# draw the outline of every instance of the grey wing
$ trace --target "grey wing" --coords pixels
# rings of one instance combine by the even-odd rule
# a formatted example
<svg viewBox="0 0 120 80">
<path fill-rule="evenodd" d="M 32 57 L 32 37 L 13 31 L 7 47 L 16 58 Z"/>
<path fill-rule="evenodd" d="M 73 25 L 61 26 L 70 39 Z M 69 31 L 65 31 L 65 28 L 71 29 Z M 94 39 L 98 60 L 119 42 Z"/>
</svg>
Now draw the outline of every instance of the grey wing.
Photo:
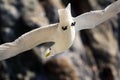
<svg viewBox="0 0 120 80">
<path fill-rule="evenodd" d="M 20 37 L 14 41 L 9 43 L 7 43 L 0 45 L 0 60 L 3 60 L 14 56 L 22 52 L 29 50 L 42 43 L 49 42 L 53 41 L 53 37 L 52 36 L 55 32 L 56 30 L 55 29 L 57 28 L 57 24 L 52 24 L 54 25 L 49 25 L 49 26 L 44 28 L 40 28 L 36 29 L 24 34 Z"/>
<path fill-rule="evenodd" d="M 113 17 L 118 13 L 120 12 L 120 0 L 117 1 L 111 4 L 103 10 L 99 10 L 88 12 L 74 18 L 73 19 L 76 23 L 75 27 L 76 31 L 78 31 L 84 29 L 88 29 L 93 28 L 97 25 L 98 25 L 112 17 Z"/>
</svg>

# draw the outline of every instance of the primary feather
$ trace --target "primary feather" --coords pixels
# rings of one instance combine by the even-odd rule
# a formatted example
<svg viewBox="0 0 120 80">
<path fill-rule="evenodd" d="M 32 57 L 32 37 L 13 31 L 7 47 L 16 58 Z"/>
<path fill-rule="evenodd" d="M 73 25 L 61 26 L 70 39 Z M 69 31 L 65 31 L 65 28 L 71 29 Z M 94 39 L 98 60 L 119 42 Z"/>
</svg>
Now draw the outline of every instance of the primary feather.
<svg viewBox="0 0 120 80">
<path fill-rule="evenodd" d="M 120 0 L 119 0 L 115 2 L 110 5 L 103 10 L 99 10 L 93 11 L 88 12 L 74 18 L 72 19 L 76 22 L 75 29 L 77 31 L 84 29 L 88 29 L 93 28 L 96 26 L 109 19 L 112 17 L 113 17 L 120 12 Z"/>
<path fill-rule="evenodd" d="M 55 29 L 56 29 L 58 24 L 53 24 L 42 28 L 38 28 L 29 32 L 24 34 L 20 37 L 14 41 L 9 43 L 7 43 L 0 45 L 0 60 L 3 60 L 14 56 L 22 52 L 29 50 L 42 43 L 53 41 L 54 41 L 53 37 L 51 36 L 54 35 L 56 33 Z"/>
</svg>

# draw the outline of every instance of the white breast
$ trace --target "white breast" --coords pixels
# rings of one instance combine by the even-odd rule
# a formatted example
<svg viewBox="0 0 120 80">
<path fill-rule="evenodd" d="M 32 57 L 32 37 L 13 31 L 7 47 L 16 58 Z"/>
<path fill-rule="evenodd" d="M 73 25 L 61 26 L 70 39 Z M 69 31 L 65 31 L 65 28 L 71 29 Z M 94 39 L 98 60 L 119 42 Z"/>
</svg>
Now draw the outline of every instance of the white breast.
<svg viewBox="0 0 120 80">
<path fill-rule="evenodd" d="M 70 27 L 72 28 L 65 30 L 67 31 L 62 31 L 56 32 L 58 33 L 54 35 L 56 35 L 55 41 L 55 45 L 51 48 L 52 50 L 52 52 L 53 54 L 58 53 L 64 52 L 66 50 L 71 46 L 75 37 L 75 31 L 74 27 Z"/>
</svg>

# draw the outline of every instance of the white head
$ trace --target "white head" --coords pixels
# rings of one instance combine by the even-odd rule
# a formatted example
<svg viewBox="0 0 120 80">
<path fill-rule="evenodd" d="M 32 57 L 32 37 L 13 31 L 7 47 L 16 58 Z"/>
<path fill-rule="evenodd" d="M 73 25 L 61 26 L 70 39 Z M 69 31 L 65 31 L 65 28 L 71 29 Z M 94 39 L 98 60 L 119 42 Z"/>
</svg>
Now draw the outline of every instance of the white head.
<svg viewBox="0 0 120 80">
<path fill-rule="evenodd" d="M 70 2 L 67 7 L 64 9 L 59 9 L 58 12 L 59 16 L 59 20 L 61 27 L 65 27 L 63 28 L 67 27 L 65 26 L 70 27 L 75 25 L 75 21 L 74 23 L 71 13 L 71 7 Z"/>
</svg>

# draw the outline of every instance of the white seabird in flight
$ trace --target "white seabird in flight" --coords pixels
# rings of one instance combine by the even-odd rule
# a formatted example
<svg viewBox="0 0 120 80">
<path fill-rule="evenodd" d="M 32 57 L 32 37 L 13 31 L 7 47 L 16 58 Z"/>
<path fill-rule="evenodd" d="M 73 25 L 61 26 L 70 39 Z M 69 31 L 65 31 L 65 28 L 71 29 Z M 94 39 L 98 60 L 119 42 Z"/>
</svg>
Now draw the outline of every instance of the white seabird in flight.
<svg viewBox="0 0 120 80">
<path fill-rule="evenodd" d="M 48 42 L 54 42 L 54 45 L 50 47 L 46 54 L 45 53 L 46 57 L 50 55 L 54 55 L 54 54 L 63 52 L 69 48 L 72 44 L 75 37 L 75 32 L 79 31 L 83 29 L 88 29 L 93 28 L 103 22 L 113 17 L 120 12 L 120 0 L 117 1 L 111 4 L 103 10 L 101 10 L 91 11 L 83 14 L 76 17 L 72 17 L 71 14 L 71 9 L 70 4 L 64 9 L 60 9 L 58 10 L 59 18 L 59 23 L 51 24 L 47 26 L 38 28 L 29 32 L 28 32 L 24 34 L 14 41 L 13 42 L 5 43 L 1 45 L 0 46 L 0 60 L 2 60 L 7 59 L 25 51 L 29 50 L 40 44 Z"/>
</svg>

